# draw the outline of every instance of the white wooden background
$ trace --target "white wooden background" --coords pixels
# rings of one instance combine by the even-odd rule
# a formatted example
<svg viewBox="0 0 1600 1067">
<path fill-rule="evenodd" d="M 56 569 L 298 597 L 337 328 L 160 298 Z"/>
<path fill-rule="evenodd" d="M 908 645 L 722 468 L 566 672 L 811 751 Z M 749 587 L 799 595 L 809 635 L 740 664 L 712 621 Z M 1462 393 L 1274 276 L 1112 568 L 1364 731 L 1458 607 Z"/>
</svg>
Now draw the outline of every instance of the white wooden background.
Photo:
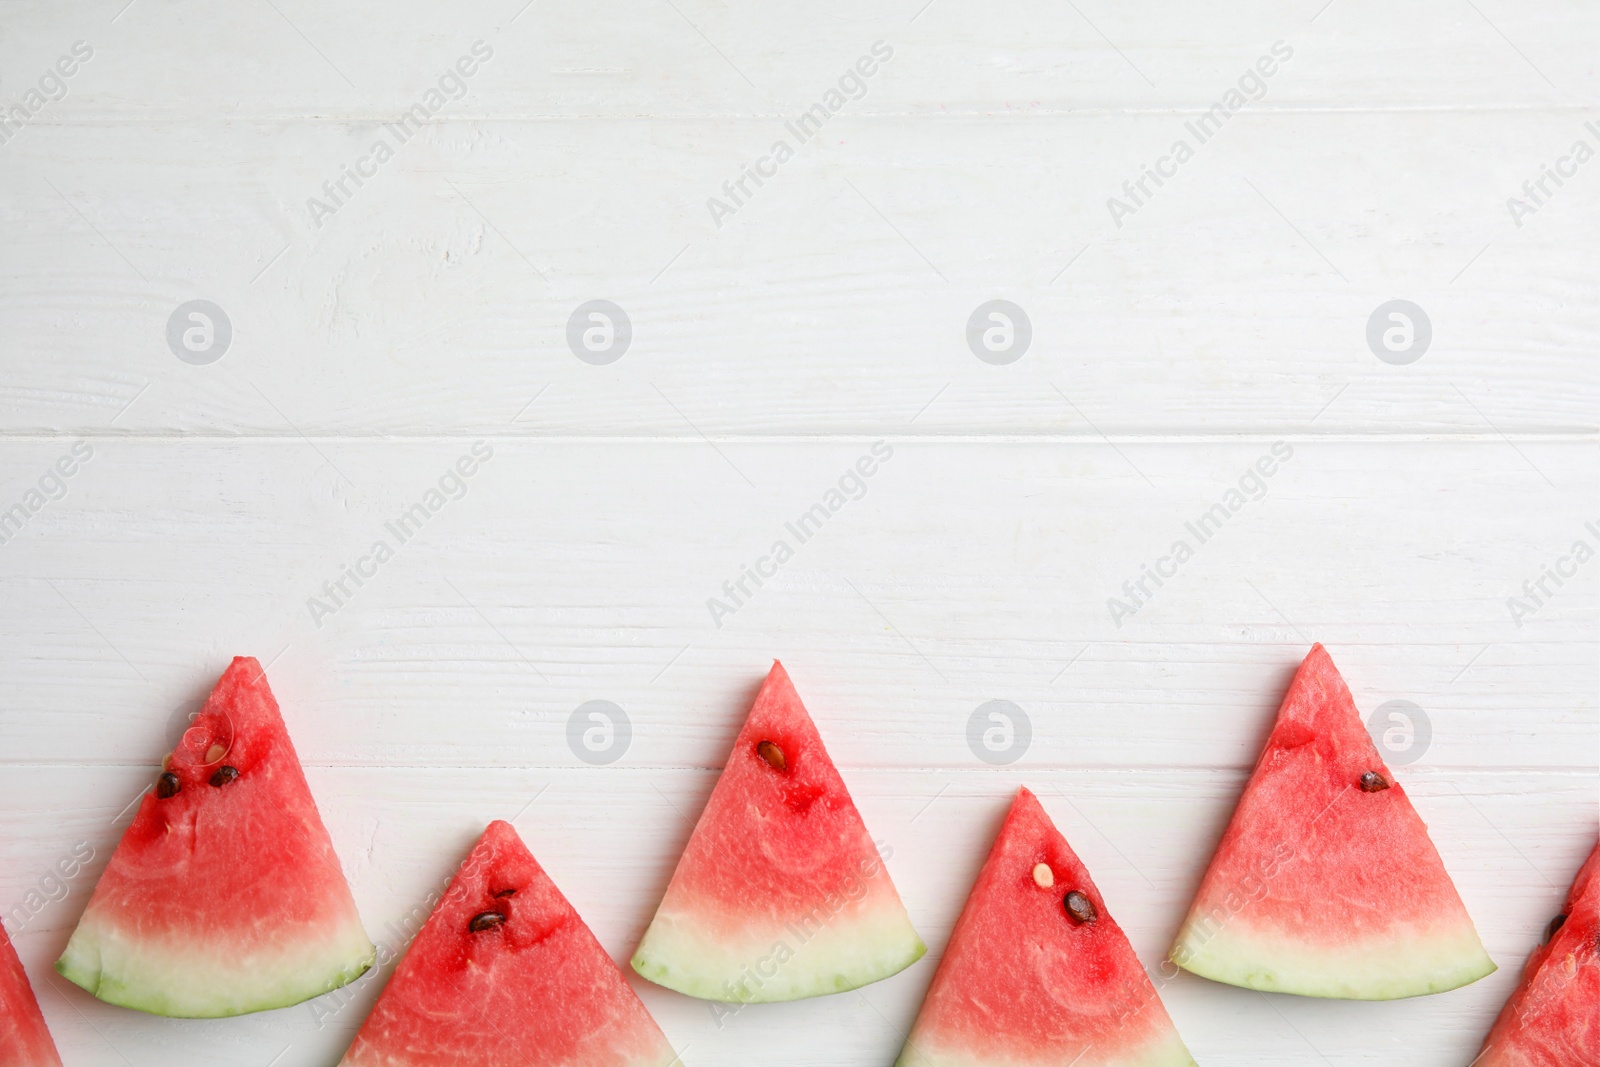
<svg viewBox="0 0 1600 1067">
<path fill-rule="evenodd" d="M 630 956 L 770 658 L 783 657 L 820 725 L 931 951 L 907 973 L 857 993 L 745 1011 L 719 1031 L 705 1004 L 634 983 L 689 1065 L 891 1063 L 1013 788 L 1029 783 L 1091 868 L 1147 967 L 1159 964 L 1293 668 L 1312 640 L 1327 643 L 1365 710 L 1402 698 L 1424 709 L 1432 744 L 1401 772 L 1501 971 L 1467 989 L 1416 1001 L 1367 1005 L 1267 996 L 1179 976 L 1161 992 L 1201 1065 L 1466 1065 L 1596 832 L 1598 564 L 1590 563 L 1517 626 L 1505 604 L 1582 537 L 1597 545 L 1597 162 L 1590 162 L 1517 227 L 1505 204 L 1600 118 L 1600 20 L 1584 0 L 1305 0 L 1222 4 L 924 0 L 726 5 L 704 0 L 518 0 L 344 4 L 12 0 L 0 8 L 0 104 L 10 108 L 80 40 L 94 55 L 0 151 L 0 509 L 12 507 L 76 441 L 94 456 L 0 553 L 0 903 L 68 1065 L 332 1065 L 377 991 L 230 1021 L 168 1021 L 99 1004 L 50 971 L 142 787 L 230 655 L 264 660 L 373 937 L 385 943 L 492 817 L 509 817 L 619 962 Z M 1134 617 L 1114 626 L 1104 604 L 1279 440 L 1295 458 Z M 720 229 L 705 204 L 879 40 L 895 51 L 866 89 Z M 1280 39 L 1295 52 L 1253 101 L 1119 229 L 1104 205 Z M 894 456 L 750 603 L 716 627 L 705 605 L 879 439 Z M 478 440 L 494 457 L 344 608 L 316 626 L 306 604 Z M 305 204 L 480 39 L 493 60 L 322 227 Z M 1408 367 L 1379 362 L 1363 340 L 1371 310 L 1397 296 L 1428 311 L 1433 346 Z M 1012 366 L 980 363 L 964 342 L 970 310 L 997 297 L 1027 309 L 1034 341 Z M 567 315 L 595 297 L 624 306 L 635 336 L 620 362 L 592 367 L 566 348 Z M 234 339 L 219 363 L 193 367 L 167 349 L 168 315 L 197 297 L 225 309 Z M 584 765 L 565 742 L 568 714 L 596 698 L 626 709 L 633 741 L 612 766 Z M 967 748 L 968 715 L 994 698 L 1025 709 L 1034 740 L 1017 763 L 994 768 Z M 50 872 L 83 841 L 97 858 L 63 886 Z"/>
</svg>

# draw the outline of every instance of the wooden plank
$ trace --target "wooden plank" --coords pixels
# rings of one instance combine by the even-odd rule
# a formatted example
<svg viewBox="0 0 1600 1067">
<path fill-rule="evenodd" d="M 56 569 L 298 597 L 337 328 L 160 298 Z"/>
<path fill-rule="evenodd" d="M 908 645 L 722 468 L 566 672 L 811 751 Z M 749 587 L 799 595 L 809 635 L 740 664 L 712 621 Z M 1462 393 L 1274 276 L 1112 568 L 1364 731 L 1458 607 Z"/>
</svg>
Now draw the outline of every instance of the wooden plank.
<svg viewBox="0 0 1600 1067">
<path fill-rule="evenodd" d="M 782 657 L 849 766 L 973 766 L 968 720 L 989 700 L 1014 701 L 1033 724 L 1028 766 L 1249 766 L 1293 667 L 1316 639 L 1329 645 L 1369 715 L 1390 699 L 1414 702 L 1432 726 L 1424 758 L 1433 766 L 1585 767 L 1600 735 L 1592 672 L 1597 620 L 1592 564 L 1533 607 L 1524 589 L 1581 540 L 1600 543 L 1578 488 L 1593 483 L 1595 455 L 1587 446 L 1431 442 L 1299 443 L 1270 478 L 1251 477 L 1271 441 L 1146 445 L 893 442 L 869 479 L 854 473 L 870 442 L 627 443 L 496 441 L 470 480 L 449 480 L 467 442 L 167 442 L 99 440 L 62 499 L 43 508 L 0 552 L 7 611 L 0 632 L 6 671 L 0 762 L 154 763 L 235 653 L 264 661 L 309 761 L 321 764 L 575 767 L 567 722 L 587 700 L 613 701 L 632 721 L 630 765 L 717 766 L 771 658 Z M 51 467 L 64 444 L 5 445 L 7 507 Z M 395 525 L 444 480 L 453 493 L 420 529 Z M 1195 525 L 1216 506 L 1231 517 L 1202 544 Z M 1265 494 L 1225 512 L 1239 485 Z M 775 573 L 759 587 L 743 573 L 757 565 Z M 1158 587 L 1144 573 L 1155 566 L 1177 573 Z M 1178 540 L 1194 552 L 1179 568 L 1170 557 Z M 344 574 L 357 564 L 372 575 L 358 586 Z"/>
<path fill-rule="evenodd" d="M 9 146 L 1 186 L 17 205 L 2 311 L 18 358 L 0 385 L 0 427 L 11 433 L 352 435 L 481 434 L 668 436 L 801 434 L 1118 435 L 1278 433 L 1594 434 L 1600 402 L 1589 248 L 1598 222 L 1571 186 L 1516 227 L 1504 203 L 1580 135 L 1600 144 L 1566 111 L 1242 115 L 1127 216 L 1106 206 L 1189 132 L 1175 114 L 918 121 L 841 117 L 727 218 L 706 205 L 788 131 L 777 118 L 491 123 L 452 119 L 415 135 L 363 185 L 323 191 L 388 135 L 380 123 L 122 123 L 30 129 Z M 1420 305 L 1433 331 L 1428 351 L 1408 367 L 1383 363 L 1366 344 L 1369 317 L 1395 297 Z M 601 297 L 624 308 L 633 338 L 617 363 L 590 366 L 570 350 L 566 324 L 582 304 Z M 222 307 L 233 337 L 220 363 L 192 367 L 169 350 L 168 320 L 196 297 Z M 1032 338 L 1017 363 L 991 366 L 969 349 L 967 320 L 994 298 L 1023 308 Z"/>
<path fill-rule="evenodd" d="M 225 110 L 237 118 L 391 113 L 410 107 L 481 39 L 495 51 L 457 100 L 454 82 L 442 86 L 449 113 L 516 117 L 779 113 L 808 107 L 880 39 L 895 55 L 855 106 L 869 113 L 920 115 L 1202 108 L 1217 100 L 1280 41 L 1294 54 L 1270 77 L 1256 106 L 1266 108 L 1578 105 L 1595 94 L 1595 73 L 1585 61 L 1598 36 L 1581 3 L 1482 3 L 1475 12 L 1437 3 L 1399 6 L 1365 0 L 1279 5 L 1260 0 L 1223 5 L 1015 2 L 977 12 L 962 4 L 794 5 L 745 10 L 693 0 L 680 3 L 466 2 L 444 11 L 421 0 L 344 6 L 336 12 L 295 0 L 222 16 L 198 4 L 114 5 L 105 14 L 65 16 L 43 2 L 16 3 L 0 48 L 0 64 L 19 73 L 7 96 L 19 96 L 79 39 L 93 46 L 94 57 L 66 81 L 70 91 L 39 116 L 51 122 L 91 118 L 186 119 Z"/>
</svg>

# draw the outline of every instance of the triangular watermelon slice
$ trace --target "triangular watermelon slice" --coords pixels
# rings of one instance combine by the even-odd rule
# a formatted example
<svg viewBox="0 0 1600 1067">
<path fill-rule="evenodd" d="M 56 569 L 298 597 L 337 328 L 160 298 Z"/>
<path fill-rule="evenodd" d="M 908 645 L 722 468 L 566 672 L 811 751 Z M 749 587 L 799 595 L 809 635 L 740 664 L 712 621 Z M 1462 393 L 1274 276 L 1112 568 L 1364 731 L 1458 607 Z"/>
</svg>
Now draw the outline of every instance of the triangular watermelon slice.
<svg viewBox="0 0 1600 1067">
<path fill-rule="evenodd" d="M 897 1067 L 1191 1067 L 1195 1064 L 1127 939 L 1111 915 L 1088 872 L 1029 789 L 1019 792 L 960 915 Z"/>
<path fill-rule="evenodd" d="M 341 1067 L 666 1067 L 678 1061 L 666 1038 L 592 933 L 507 822 L 495 821 L 487 827 L 411 945 L 341 1063 Z"/>
<path fill-rule="evenodd" d="M 925 951 L 844 783 L 781 663 L 774 662 L 631 964 L 639 975 L 697 998 L 740 1003 L 784 1001 L 850 990 L 893 975 L 919 959 Z"/>
<path fill-rule="evenodd" d="M 1489 1034 L 1474 1067 L 1565 1067 L 1600 1064 L 1600 868 L 1600 845 L 1595 846 L 1575 879 L 1563 909 L 1546 930 L 1546 942 L 1534 951 L 1527 964 L 1521 984 L 1507 1002 Z"/>
<path fill-rule="evenodd" d="M 1197 975 L 1258 990 L 1334 998 L 1385 1000 L 1439 992 L 1471 983 L 1495 970 L 1421 819 L 1368 736 L 1344 681 L 1320 643 L 1312 648 L 1295 675 L 1268 739 L 1170 953 L 1173 962 Z"/>
<path fill-rule="evenodd" d="M 0 924 L 0 1064 L 4 1067 L 63 1067 L 59 1056 L 23 967 L 4 928 Z"/>
<path fill-rule="evenodd" d="M 376 958 L 263 671 L 255 658 L 235 657 L 173 752 L 114 853 L 55 969 L 106 1002 L 163 1015 L 183 1017 L 222 1017 L 292 1005 L 344 985 L 367 970 Z"/>
</svg>

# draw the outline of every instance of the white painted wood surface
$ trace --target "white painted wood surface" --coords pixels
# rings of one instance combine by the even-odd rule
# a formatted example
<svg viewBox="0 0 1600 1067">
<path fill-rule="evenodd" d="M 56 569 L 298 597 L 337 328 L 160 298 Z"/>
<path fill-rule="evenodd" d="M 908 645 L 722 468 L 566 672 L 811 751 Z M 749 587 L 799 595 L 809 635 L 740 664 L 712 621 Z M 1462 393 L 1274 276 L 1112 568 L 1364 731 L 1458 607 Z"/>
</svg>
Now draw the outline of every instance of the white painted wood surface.
<svg viewBox="0 0 1600 1067">
<path fill-rule="evenodd" d="M 68 1065 L 334 1064 L 377 989 L 237 1021 L 164 1021 L 96 1003 L 50 971 L 138 791 L 231 654 L 272 660 L 270 674 L 372 934 L 381 942 L 446 874 L 485 820 L 509 816 L 619 961 L 630 955 L 768 661 L 782 656 L 816 717 L 932 951 L 908 973 L 855 994 L 745 1011 L 720 1030 L 703 1004 L 635 983 L 690 1065 L 890 1063 L 1012 788 L 1029 783 L 1085 858 L 1149 968 L 1158 965 L 1294 666 L 1311 640 L 1326 642 L 1367 713 L 1396 698 L 1419 705 L 1433 733 L 1425 752 L 1400 769 L 1501 970 L 1468 990 L 1369 1006 L 1263 996 L 1182 976 L 1161 991 L 1200 1064 L 1466 1064 L 1596 832 L 1598 563 L 1532 602 L 1523 591 L 1583 538 L 1597 547 L 1596 177 L 1590 161 L 1515 225 L 1505 201 L 1594 132 L 1600 24 L 1585 3 L 1009 4 L 721 5 L 692 1 L 210 5 L 116 0 L 77 7 L 18 1 L 0 11 L 0 107 L 18 102 L 80 40 L 94 53 L 0 150 L 0 512 L 54 493 L 0 551 L 0 903 Z M 894 50 L 854 99 L 719 228 L 705 205 L 880 40 Z M 1265 88 L 1119 228 L 1105 207 L 1280 40 L 1294 50 Z M 481 39 L 495 54 L 321 227 L 306 206 Z M 1119 627 L 1106 606 L 1279 441 L 1294 456 Z M 1433 347 L 1406 367 L 1380 362 L 1363 339 L 1372 309 L 1398 296 L 1427 310 Z M 625 307 L 635 334 L 622 360 L 592 367 L 567 350 L 567 316 L 596 297 Z M 963 334 L 973 307 L 999 297 L 1026 309 L 1034 340 L 1012 366 L 979 362 Z M 967 747 L 967 718 L 988 700 L 1013 700 L 1032 722 L 1032 746 L 1011 766 L 988 766 Z M 219 363 L 189 366 L 167 348 L 167 317 L 197 297 L 224 308 L 234 339 Z M 588 767 L 567 747 L 567 717 L 590 699 L 623 707 L 633 739 L 612 765 Z M 480 440 L 494 455 L 403 545 L 387 528 Z M 894 453 L 805 545 L 785 530 L 881 440 Z M 718 626 L 706 604 L 783 537 L 797 553 Z M 381 538 L 395 555 L 327 618 L 307 606 Z M 59 491 L 39 480 L 78 442 L 93 452 Z M 96 859 L 65 886 L 49 872 L 83 842 Z"/>
</svg>

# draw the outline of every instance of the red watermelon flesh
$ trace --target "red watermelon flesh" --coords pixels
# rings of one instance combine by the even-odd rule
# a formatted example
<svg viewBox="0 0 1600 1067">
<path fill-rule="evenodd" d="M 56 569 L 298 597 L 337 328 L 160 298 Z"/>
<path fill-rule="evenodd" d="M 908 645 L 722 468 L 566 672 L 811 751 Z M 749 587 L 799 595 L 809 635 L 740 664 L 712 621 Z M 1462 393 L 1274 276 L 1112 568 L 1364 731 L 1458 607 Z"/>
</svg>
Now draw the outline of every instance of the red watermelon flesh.
<svg viewBox="0 0 1600 1067">
<path fill-rule="evenodd" d="M 4 928 L 0 924 L 0 1065 L 7 1067 L 62 1067 L 61 1061 L 23 967 Z"/>
<path fill-rule="evenodd" d="M 592 933 L 506 821 L 490 823 L 415 939 L 341 1063 L 347 1067 L 665 1067 L 678 1061 L 666 1038 Z"/>
<path fill-rule="evenodd" d="M 184 1017 L 228 1016 L 291 1005 L 342 986 L 366 971 L 376 958 L 262 668 L 254 658 L 234 658 L 176 749 L 121 840 L 56 968 L 60 973 L 104 1001 L 157 1014 Z"/>
<path fill-rule="evenodd" d="M 962 912 L 896 1067 L 1193 1067 L 1194 1063 L 1150 980 L 1084 866 L 1029 789 L 1018 793 Z"/>
<path fill-rule="evenodd" d="M 785 1001 L 853 989 L 899 972 L 926 952 L 853 801 L 781 663 L 774 662 L 631 964 L 645 978 L 692 996 L 727 1002 Z"/>
<path fill-rule="evenodd" d="M 1366 732 L 1346 684 L 1321 645 L 1315 645 L 1297 671 L 1263 751 L 1214 856 L 1170 956 L 1179 966 L 1214 980 L 1266 991 L 1351 999 L 1391 999 L 1444 991 L 1472 982 L 1495 970 L 1422 822 Z"/>
<path fill-rule="evenodd" d="M 1535 950 L 1528 962 L 1520 986 L 1507 1002 L 1489 1034 L 1474 1067 L 1565 1067 L 1600 1064 L 1600 870 L 1600 845 L 1596 846 L 1579 872 L 1568 895 L 1564 909 L 1552 923 L 1547 942 Z"/>
</svg>

